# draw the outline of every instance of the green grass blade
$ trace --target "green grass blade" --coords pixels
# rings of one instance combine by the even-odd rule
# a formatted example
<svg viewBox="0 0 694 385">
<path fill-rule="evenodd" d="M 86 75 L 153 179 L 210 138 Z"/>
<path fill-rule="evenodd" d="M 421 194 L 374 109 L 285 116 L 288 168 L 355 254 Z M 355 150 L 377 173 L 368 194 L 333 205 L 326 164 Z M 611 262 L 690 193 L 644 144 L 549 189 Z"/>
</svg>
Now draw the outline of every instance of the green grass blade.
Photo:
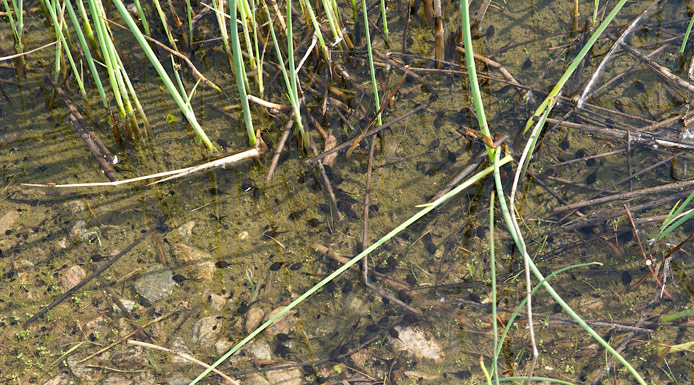
<svg viewBox="0 0 694 385">
<path fill-rule="evenodd" d="M 376 83 L 375 71 L 373 63 L 373 56 L 370 37 L 369 29 L 369 25 L 366 0 L 362 0 L 363 21 L 364 21 L 365 36 L 367 44 L 367 51 L 370 69 L 371 81 L 374 95 L 375 107 L 376 111 L 380 111 L 380 103 L 377 82 Z M 377 121 L 378 125 L 382 125 L 381 112 L 377 116 Z"/>
<path fill-rule="evenodd" d="M 194 112 L 188 108 L 185 102 L 181 96 L 177 91 L 170 78 L 142 34 L 121 0 L 113 0 L 113 2 L 143 50 L 158 74 L 160 78 L 178 106 L 192 127 L 198 137 L 210 151 L 215 151 L 216 149 L 207 136 L 195 117 Z"/>
<path fill-rule="evenodd" d="M 493 172 L 494 166 L 489 166 L 455 188 L 434 202 L 423 205 L 421 210 L 363 251 L 296 299 L 288 305 L 273 317 L 260 326 L 226 353 L 190 383 L 190 385 L 196 384 L 221 364 L 242 347 L 272 324 L 335 278 L 360 261 L 366 256 L 399 233 L 443 203 L 455 195 L 486 177 L 488 175 Z M 498 164 L 505 164 L 511 162 L 513 158 L 509 155 L 500 160 Z"/>
<path fill-rule="evenodd" d="M 74 10 L 71 0 L 65 0 L 67 10 L 76 33 L 89 68 L 103 104 L 104 108 L 108 109 L 108 101 L 101 80 L 88 44 L 84 34 L 80 26 L 79 21 Z"/>
<path fill-rule="evenodd" d="M 693 26 L 694 26 L 694 15 L 692 15 L 688 26 L 683 39 L 680 49 L 680 54 L 683 54 L 688 40 L 690 34 Z"/>
<path fill-rule="evenodd" d="M 245 68 L 242 60 L 242 56 L 238 33 L 238 29 L 236 24 L 237 8 L 237 1 L 231 1 L 229 13 L 232 18 L 231 23 L 231 46 L 237 85 L 243 112 L 245 125 L 250 146 L 255 146 L 257 140 L 255 134 L 247 96 L 247 88 L 244 80 Z"/>
</svg>

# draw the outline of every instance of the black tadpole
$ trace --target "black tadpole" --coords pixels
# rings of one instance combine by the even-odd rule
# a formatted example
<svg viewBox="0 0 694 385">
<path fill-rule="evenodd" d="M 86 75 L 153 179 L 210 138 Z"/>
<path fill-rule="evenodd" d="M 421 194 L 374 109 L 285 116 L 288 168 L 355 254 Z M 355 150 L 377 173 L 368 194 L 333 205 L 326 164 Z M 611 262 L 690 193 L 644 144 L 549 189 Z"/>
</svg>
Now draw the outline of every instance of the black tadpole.
<svg viewBox="0 0 694 385">
<path fill-rule="evenodd" d="M 23 326 L 25 327 L 35 321 L 61 302 L 67 298 L 105 270 L 116 262 L 144 239 L 156 228 L 161 225 L 159 223 L 164 221 L 159 221 L 156 225 L 152 227 L 107 262 L 97 269 L 92 274 L 85 278 L 76 285 L 60 296 L 49 305 L 40 310 L 40 311 L 25 322 Z"/>
</svg>

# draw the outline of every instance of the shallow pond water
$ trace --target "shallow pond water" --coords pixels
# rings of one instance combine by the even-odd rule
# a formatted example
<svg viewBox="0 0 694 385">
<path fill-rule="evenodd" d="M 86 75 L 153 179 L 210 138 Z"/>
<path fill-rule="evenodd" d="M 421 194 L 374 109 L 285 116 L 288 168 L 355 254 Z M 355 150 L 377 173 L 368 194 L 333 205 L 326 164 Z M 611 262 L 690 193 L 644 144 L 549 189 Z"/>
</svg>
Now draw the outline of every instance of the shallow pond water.
<svg viewBox="0 0 694 385">
<path fill-rule="evenodd" d="M 20 183 L 79 183 L 106 180 L 68 120 L 66 108 L 45 77 L 52 75 L 53 61 L 49 48 L 29 58 L 27 77 L 18 77 L 9 62 L 0 65 L 4 101 L 0 105 L 0 363 L 0 382 L 21 384 L 67 379 L 83 383 L 185 383 L 202 370 L 171 354 L 123 342 L 91 357 L 123 337 L 173 349 L 211 363 L 261 323 L 361 251 L 369 145 L 362 144 L 350 158 L 340 154 L 326 172 L 338 206 L 332 204 L 320 172 L 293 140 L 288 141 L 272 181 L 264 181 L 289 112 L 269 112 L 254 106 L 254 121 L 270 148 L 264 158 L 227 169 L 216 169 L 153 186 L 54 189 L 28 188 Z M 369 257 L 371 283 L 416 310 L 416 314 L 364 285 L 360 271 L 347 271 L 262 334 L 219 369 L 246 384 L 277 383 L 289 377 L 288 383 L 485 383 L 479 356 L 489 365 L 492 352 L 488 226 L 489 199 L 493 186 L 491 179 L 475 184 L 392 239 Z M 553 117 L 579 126 L 548 124 L 516 203 L 529 251 L 545 274 L 572 264 L 594 261 L 603 265 L 573 270 L 553 279 L 555 290 L 586 319 L 606 322 L 593 327 L 616 347 L 630 331 L 616 325 L 633 325 L 658 289 L 651 277 L 637 285 L 648 270 L 621 204 L 630 205 L 646 254 L 658 263 L 693 230 L 688 223 L 661 242 L 650 242 L 672 205 L 692 188 L 617 200 L 572 211 L 561 211 L 562 206 L 692 178 L 690 148 L 674 149 L 636 138 L 641 127 L 660 138 L 679 141 L 680 120 L 655 128 L 655 123 L 686 114 L 687 93 L 665 81 L 642 63 L 592 98 L 584 110 L 574 110 L 574 99 L 613 42 L 603 37 L 567 87 Z M 427 108 L 390 128 L 378 141 L 369 192 L 369 245 L 416 213 L 416 205 L 428 202 L 485 147 L 461 127 L 478 127 L 456 49 L 449 50 L 441 70 L 430 59 L 433 43 L 432 25 L 414 5 L 389 4 L 392 60 L 410 65 L 413 73 L 404 82 L 383 119 L 387 122 L 426 102 Z M 580 30 L 591 15 L 593 2 L 581 2 L 578 23 L 573 23 L 571 2 L 511 2 L 490 5 L 474 42 L 476 52 L 502 64 L 524 88 L 509 88 L 496 69 L 478 64 L 490 128 L 515 140 L 536 104 L 523 98 L 529 86 L 538 104 L 587 39 Z M 119 145 L 93 89 L 87 102 L 78 100 L 76 85 L 68 81 L 76 105 L 118 159 L 118 176 L 128 178 L 190 166 L 218 156 L 203 149 L 126 32 L 115 32 L 155 135 Z M 691 307 L 691 246 L 674 253 L 665 294 L 623 354 L 651 384 L 691 382 L 691 355 L 661 352 L 657 349 L 690 341 L 689 325 L 657 324 L 658 318 Z M 605 365 L 605 351 L 577 326 L 568 322 L 550 295 L 540 291 L 534 298 L 539 358 L 533 374 L 578 383 L 590 383 Z M 307 63 L 305 110 L 341 143 L 358 135 L 336 112 L 345 113 L 352 127 L 359 127 L 373 109 L 364 50 L 348 55 L 337 50 L 333 57 L 352 77 L 331 79 L 333 104 L 321 113 L 328 70 L 312 56 Z M 247 144 L 237 98 L 201 86 L 192 102 L 203 129 L 223 151 L 245 150 Z M 513 310 L 524 297 L 523 263 L 502 220 L 497 221 L 495 239 L 500 308 Z M 685 3 L 673 2 L 655 10 L 630 42 L 648 53 L 685 30 L 688 18 Z M 526 317 L 514 323 L 498 364 L 507 377 L 526 375 L 531 358 Z M 232 96 L 237 88 L 220 43 L 204 43 L 192 57 L 199 69 Z M 151 228 L 152 232 L 101 275 L 27 327 L 24 322 Z M 39 10 L 27 7 L 27 47 L 51 42 Z M 690 51 L 679 61 L 676 40 L 654 59 L 683 78 Z M 608 65 L 599 86 L 638 63 L 622 49 Z M 629 2 L 608 31 L 617 36 L 647 5 Z M 403 73 L 377 57 L 379 84 L 391 91 Z M 445 31 L 454 36 L 461 19 L 456 4 L 445 3 Z M 278 81 L 266 81 L 267 99 L 282 102 L 284 95 Z M 616 383 L 633 383 L 619 364 L 608 375 Z M 375 50 L 386 53 L 382 35 L 373 31 Z M 633 138 L 626 156 L 627 141 L 613 136 L 628 129 Z M 313 139 L 322 150 L 323 142 L 307 118 Z M 13 52 L 9 37 L 0 43 L 3 52 Z M 645 169 L 629 183 L 611 184 Z M 502 311 L 497 322 L 503 328 L 510 315 Z M 7 23 L 2 23 L 0 36 L 12 36 Z M 205 382 L 222 383 L 221 377 L 212 374 Z M 510 168 L 502 176 L 510 192 Z M 369 8 L 375 23 L 378 8 Z M 512 146 L 517 161 L 521 146 Z M 408 7 L 415 11 L 406 24 Z"/>
</svg>

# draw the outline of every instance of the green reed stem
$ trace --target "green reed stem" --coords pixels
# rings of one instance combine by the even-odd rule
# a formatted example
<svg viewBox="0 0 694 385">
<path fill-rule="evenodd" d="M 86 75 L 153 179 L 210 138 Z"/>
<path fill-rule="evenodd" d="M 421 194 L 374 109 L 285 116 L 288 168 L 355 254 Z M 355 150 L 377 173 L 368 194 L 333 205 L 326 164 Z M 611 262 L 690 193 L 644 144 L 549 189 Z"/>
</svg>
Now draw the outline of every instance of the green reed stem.
<svg viewBox="0 0 694 385">
<path fill-rule="evenodd" d="M 291 8 L 292 0 L 287 0 L 286 17 L 286 21 L 287 29 L 286 33 L 287 37 L 287 56 L 289 68 L 288 74 L 289 78 L 290 93 L 295 114 L 296 122 L 295 131 L 298 131 L 301 137 L 303 147 L 308 149 L 309 143 L 308 138 L 303 126 L 300 113 L 300 104 L 301 102 L 298 95 L 298 86 L 297 75 L 294 60 L 293 23 L 292 10 Z"/>
<path fill-rule="evenodd" d="M 343 34 L 340 28 L 340 24 L 337 18 L 336 10 L 330 0 L 322 0 L 323 8 L 335 41 L 341 41 L 343 37 Z M 342 44 L 341 42 L 337 44 L 338 49 L 342 49 Z"/>
<path fill-rule="evenodd" d="M 70 18 L 79 41 L 91 74 L 100 96 L 104 108 L 108 109 L 108 102 L 95 62 L 88 44 L 80 25 L 79 21 L 72 5 L 71 0 L 65 0 L 66 7 Z"/>
<path fill-rule="evenodd" d="M 494 177 L 498 199 L 503 216 L 510 233 L 516 245 L 526 261 L 531 271 L 540 282 L 543 287 L 566 312 L 589 334 L 612 355 L 623 364 L 634 378 L 640 383 L 645 385 L 644 380 L 629 363 L 576 314 L 573 310 L 546 281 L 544 277 L 527 253 L 521 234 L 516 231 L 516 226 L 512 218 L 505 199 L 499 171 L 499 159 L 501 152 L 501 148 L 494 149 L 487 146 L 488 153 L 493 161 L 494 171 Z M 467 69 L 469 74 L 473 99 L 481 129 L 485 135 L 489 136 L 489 133 L 474 66 L 474 57 L 469 20 L 469 7 L 466 0 L 461 0 L 460 3 Z M 548 115 L 548 110 L 553 106 L 552 102 L 570 75 L 576 69 L 569 67 L 560 80 L 543 104 L 534 115 Z M 587 53 L 589 48 L 627 0 L 621 0 L 591 38 L 579 55 Z M 534 124 L 533 118 L 527 124 Z"/>
<path fill-rule="evenodd" d="M 186 10 L 188 26 L 188 46 L 192 48 L 193 40 L 193 34 L 192 9 L 191 5 L 190 0 L 186 0 Z"/>
<path fill-rule="evenodd" d="M 257 80 L 259 96 L 264 98 L 264 91 L 263 68 L 263 59 L 260 52 L 259 47 L 258 31 L 257 16 L 256 12 L 257 10 L 257 0 L 251 0 L 251 17 L 253 28 L 253 44 L 255 55 L 257 59 Z"/>
<path fill-rule="evenodd" d="M 331 61 L 329 53 L 321 31 L 320 26 L 313 9 L 309 1 L 305 0 L 301 0 L 302 5 L 303 4 L 307 11 L 320 45 L 322 51 L 325 57 L 327 62 Z"/>
<path fill-rule="evenodd" d="M 224 2 L 223 0 L 212 0 L 212 4 L 219 27 L 225 52 L 226 52 L 230 67 L 235 72 L 233 56 L 229 42 L 226 23 L 225 14 L 223 10 Z M 235 27 L 235 20 L 234 25 Z"/>
<path fill-rule="evenodd" d="M 499 381 L 499 377 L 497 368 L 499 338 L 498 334 L 497 311 L 497 298 L 496 275 L 494 224 L 495 192 L 492 190 L 490 200 L 489 227 L 489 239 L 490 261 L 491 289 L 492 323 L 493 331 L 493 346 L 494 352 L 491 372 L 496 384 L 498 385 Z"/>
<path fill-rule="evenodd" d="M 245 125 L 250 146 L 255 146 L 257 140 L 256 138 L 249 106 L 245 81 L 245 71 L 238 34 L 238 29 L 236 24 L 237 10 L 237 5 L 236 1 L 229 1 L 230 7 L 229 13 L 231 17 L 231 46 L 237 85 L 243 112 Z"/>
<path fill-rule="evenodd" d="M 115 99 L 121 118 L 125 119 L 127 115 L 121 93 L 119 83 L 117 79 L 119 71 L 117 70 L 111 55 L 111 51 L 108 47 L 113 43 L 108 34 L 108 30 L 103 19 L 103 8 L 99 0 L 89 0 L 88 2 L 93 19 L 97 42 L 96 46 L 100 48 L 105 67 L 107 71 L 109 83 Z M 82 24 L 88 24 L 85 12 L 83 15 L 85 22 Z M 81 1 L 77 1 L 79 6 Z"/>
<path fill-rule="evenodd" d="M 250 7 L 247 0 L 237 0 L 239 15 L 240 20 L 244 37 L 246 44 L 246 48 L 248 55 L 248 59 L 252 69 L 255 69 L 257 65 L 252 43 L 249 32 L 249 22 L 253 27 L 255 24 L 255 20 L 252 19 Z"/>
<path fill-rule="evenodd" d="M 365 35 L 367 46 L 367 51 L 370 71 L 372 87 L 374 95 L 375 107 L 376 111 L 380 110 L 380 103 L 377 82 L 376 83 L 375 71 L 373 63 L 373 55 L 372 51 L 370 35 L 369 30 L 369 25 L 366 0 L 362 0 L 363 16 Z M 378 125 L 382 125 L 381 112 L 377 116 L 377 121 Z"/>
<path fill-rule="evenodd" d="M 383 30 L 385 41 L 388 42 L 389 40 L 389 33 L 387 20 L 386 13 L 386 0 L 380 0 L 381 16 L 382 16 Z"/>
<path fill-rule="evenodd" d="M 188 107 L 182 97 L 177 91 L 170 78 L 154 53 L 125 7 L 121 0 L 113 0 L 113 2 L 143 50 L 150 62 L 154 67 L 160 78 L 183 114 L 191 125 L 197 136 L 205 145 L 209 150 L 214 151 L 216 150 L 215 146 L 212 144 L 197 120 L 192 109 Z"/>
<path fill-rule="evenodd" d="M 165 13 L 164 13 L 158 0 L 152 0 L 156 10 L 161 22 L 163 28 L 171 46 L 174 50 L 178 51 L 174 38 L 170 31 Z"/>
<path fill-rule="evenodd" d="M 18 55 L 24 53 L 24 47 L 22 42 L 23 32 L 23 0 L 18 0 L 12 1 L 12 7 L 16 15 L 17 21 L 15 24 L 10 7 L 7 0 L 3 0 L 4 5 L 13 34 L 15 41 L 15 49 Z M 19 63 L 23 69 L 25 65 L 25 60 L 23 55 L 19 57 Z"/>
<path fill-rule="evenodd" d="M 47 0 L 43 0 L 52 22 L 57 37 L 61 42 L 62 47 L 66 57 L 67 57 L 79 87 L 81 95 L 85 98 L 87 97 L 80 71 L 79 71 L 71 53 L 70 48 L 63 32 L 63 24 L 64 20 L 58 20 L 55 7 Z M 59 61 L 59 57 L 56 57 L 56 61 Z"/>
<path fill-rule="evenodd" d="M 527 301 L 527 296 L 521 302 L 515 309 L 511 316 L 506 322 L 506 326 L 499 340 L 494 352 L 494 359 L 491 371 L 497 371 L 497 362 L 498 358 L 501 354 L 502 347 L 514 321 L 525 306 Z M 598 262 L 590 262 L 581 264 L 573 265 L 561 268 L 551 273 L 540 282 L 533 287 L 531 294 L 532 295 L 542 287 L 544 281 L 547 281 L 557 275 L 569 270 L 594 265 L 603 265 Z"/>
<path fill-rule="evenodd" d="M 151 36 L 151 34 L 148 22 L 145 14 L 140 2 L 140 0 L 134 0 L 135 5 L 142 23 L 143 29 L 146 35 Z"/>
<path fill-rule="evenodd" d="M 694 15 L 692 15 L 688 26 L 683 39 L 680 49 L 680 54 L 683 54 L 690 34 L 693 26 L 694 26 Z"/>
<path fill-rule="evenodd" d="M 520 234 L 516 233 L 515 226 L 513 222 L 503 194 L 503 189 L 499 171 L 498 160 L 500 149 L 495 150 L 494 174 L 494 178 L 499 198 L 498 198 L 504 219 L 515 243 L 521 253 L 528 259 L 528 263 L 532 273 L 541 283 L 544 288 L 569 316 L 573 319 L 594 339 L 620 362 L 640 384 L 646 385 L 646 383 L 637 371 L 625 360 L 623 356 L 613 348 L 584 321 L 563 299 L 546 281 L 545 278 L 528 255 L 520 239 Z"/>
<path fill-rule="evenodd" d="M 493 166 L 489 166 L 456 187 L 449 192 L 433 202 L 421 205 L 422 209 L 377 241 L 308 290 L 303 294 L 293 301 L 273 317 L 264 323 L 237 344 L 191 382 L 190 385 L 195 385 L 212 371 L 225 361 L 232 355 L 288 312 L 300 304 L 313 294 L 367 256 L 386 242 L 405 229 L 451 198 L 472 185 L 482 180 L 495 170 Z M 503 165 L 512 161 L 512 157 L 509 155 L 499 161 L 499 165 Z"/>
<path fill-rule="evenodd" d="M 278 62 L 284 81 L 290 103 L 292 107 L 297 127 L 295 131 L 299 132 L 301 136 L 302 144 L 308 146 L 308 143 L 303 127 L 300 110 L 300 100 L 298 100 L 298 96 L 293 91 L 293 86 L 286 68 L 284 64 L 284 58 L 281 51 L 280 45 L 277 39 L 272 18 L 267 6 L 263 1 L 263 5 L 270 29 L 270 33 L 272 38 Z M 296 76 L 294 76 L 294 81 L 296 81 Z"/>
</svg>

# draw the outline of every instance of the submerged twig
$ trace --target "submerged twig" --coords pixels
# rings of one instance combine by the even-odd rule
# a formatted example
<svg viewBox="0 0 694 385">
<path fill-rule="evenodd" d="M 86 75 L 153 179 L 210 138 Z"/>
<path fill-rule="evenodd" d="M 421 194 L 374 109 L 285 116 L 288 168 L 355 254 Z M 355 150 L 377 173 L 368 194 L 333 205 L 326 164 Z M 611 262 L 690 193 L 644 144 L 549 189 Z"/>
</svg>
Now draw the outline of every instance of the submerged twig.
<svg viewBox="0 0 694 385">
<path fill-rule="evenodd" d="M 87 277 L 68 290 L 47 306 L 42 309 L 37 313 L 26 321 L 23 326 L 25 327 L 39 318 L 54 307 L 85 285 L 112 265 L 131 250 L 143 240 L 156 228 L 157 225 L 150 227 L 147 231 L 121 251 Z"/>
<path fill-rule="evenodd" d="M 387 128 L 424 109 L 429 105 L 423 104 L 418 106 L 404 114 L 396 118 L 391 121 L 387 122 L 380 126 L 373 128 L 362 135 L 361 139 L 369 137 Z M 324 152 L 307 161 L 310 162 L 316 162 L 332 154 L 343 150 L 347 148 L 360 138 L 359 137 L 347 141 L 337 146 L 330 150 Z"/>
<path fill-rule="evenodd" d="M 280 157 L 282 151 L 291 131 L 291 126 L 292 128 L 294 122 L 291 118 L 285 127 L 284 131 L 278 144 L 274 154 L 266 176 L 266 182 L 270 182 L 273 176 Z"/>
</svg>

